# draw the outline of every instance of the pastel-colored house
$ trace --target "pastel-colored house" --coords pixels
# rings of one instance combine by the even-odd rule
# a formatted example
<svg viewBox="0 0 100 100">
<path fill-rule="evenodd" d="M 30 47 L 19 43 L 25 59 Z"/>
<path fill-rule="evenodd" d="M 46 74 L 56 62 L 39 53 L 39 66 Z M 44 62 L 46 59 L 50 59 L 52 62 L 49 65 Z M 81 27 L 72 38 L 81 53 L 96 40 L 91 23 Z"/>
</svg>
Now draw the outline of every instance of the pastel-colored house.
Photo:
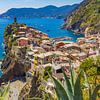
<svg viewBox="0 0 100 100">
<path fill-rule="evenodd" d="M 29 42 L 28 43 L 28 38 L 22 37 L 18 39 L 17 40 L 18 46 L 27 46 Z"/>
<path fill-rule="evenodd" d="M 32 33 L 28 33 L 27 32 L 26 37 L 30 39 L 33 38 L 33 34 Z"/>
</svg>

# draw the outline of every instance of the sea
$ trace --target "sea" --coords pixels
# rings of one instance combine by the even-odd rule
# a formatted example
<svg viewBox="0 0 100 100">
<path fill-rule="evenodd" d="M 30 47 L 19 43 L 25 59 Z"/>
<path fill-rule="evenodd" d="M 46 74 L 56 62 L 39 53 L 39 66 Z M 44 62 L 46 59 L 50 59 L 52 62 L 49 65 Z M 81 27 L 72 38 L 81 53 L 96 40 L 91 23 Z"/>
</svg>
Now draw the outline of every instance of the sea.
<svg viewBox="0 0 100 100">
<path fill-rule="evenodd" d="M 72 38 L 72 42 L 76 42 L 77 38 L 81 37 L 85 37 L 84 36 L 83 34 L 75 34 L 74 32 L 62 29 L 61 28 L 64 23 L 64 20 L 62 19 L 44 18 L 38 18 L 28 19 L 24 18 L 26 19 L 17 19 L 18 24 L 19 23 L 23 23 L 29 26 L 31 26 L 45 33 L 47 33 L 50 38 L 54 38 L 58 37 L 67 36 Z M 0 59 L 1 61 L 4 57 L 4 50 L 3 45 L 4 37 L 3 39 L 4 33 L 4 29 L 5 31 L 6 26 L 13 23 L 13 19 L 0 19 Z M 0 76 L 2 75 L 2 71 L 0 71 Z"/>
</svg>

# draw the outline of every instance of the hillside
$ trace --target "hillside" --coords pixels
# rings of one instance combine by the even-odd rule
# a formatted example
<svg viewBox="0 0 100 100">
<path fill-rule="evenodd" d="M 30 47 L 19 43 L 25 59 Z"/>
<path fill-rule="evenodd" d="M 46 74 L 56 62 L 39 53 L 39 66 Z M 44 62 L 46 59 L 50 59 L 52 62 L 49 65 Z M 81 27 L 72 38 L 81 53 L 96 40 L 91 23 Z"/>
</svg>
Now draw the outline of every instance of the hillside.
<svg viewBox="0 0 100 100">
<path fill-rule="evenodd" d="M 71 30 L 77 33 L 93 34 L 100 33 L 100 0 L 84 0 L 77 9 L 68 16 L 65 20 L 64 28 Z"/>
<path fill-rule="evenodd" d="M 79 5 L 77 4 L 73 4 L 75 5 L 68 5 L 60 7 L 53 6 L 51 5 L 41 8 L 36 8 L 38 9 L 34 8 L 14 8 L 10 9 L 6 12 L 0 15 L 1 18 L 14 18 L 16 16 L 18 18 L 38 18 L 51 17 L 58 18 L 62 18 L 66 16 L 70 13 L 75 9 L 77 9 L 75 8 Z"/>
</svg>

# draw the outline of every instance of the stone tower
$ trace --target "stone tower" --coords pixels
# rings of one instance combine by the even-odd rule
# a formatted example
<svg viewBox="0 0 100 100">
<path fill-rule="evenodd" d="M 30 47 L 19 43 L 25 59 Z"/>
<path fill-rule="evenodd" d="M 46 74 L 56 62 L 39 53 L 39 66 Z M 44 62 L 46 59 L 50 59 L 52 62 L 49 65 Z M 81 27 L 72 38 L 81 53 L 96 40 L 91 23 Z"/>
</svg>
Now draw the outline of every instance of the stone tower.
<svg viewBox="0 0 100 100">
<path fill-rule="evenodd" d="M 17 18 L 15 16 L 14 18 L 14 22 L 16 25 L 17 21 Z"/>
</svg>

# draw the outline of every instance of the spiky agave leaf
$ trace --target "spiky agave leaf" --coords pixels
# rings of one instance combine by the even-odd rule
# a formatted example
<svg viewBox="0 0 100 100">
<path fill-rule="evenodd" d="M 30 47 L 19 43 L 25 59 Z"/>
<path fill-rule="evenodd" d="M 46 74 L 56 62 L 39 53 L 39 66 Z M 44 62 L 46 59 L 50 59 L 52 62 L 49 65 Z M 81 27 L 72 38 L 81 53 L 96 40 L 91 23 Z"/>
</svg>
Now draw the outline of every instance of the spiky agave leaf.
<svg viewBox="0 0 100 100">
<path fill-rule="evenodd" d="M 42 100 L 42 98 L 34 97 L 33 98 L 29 98 L 26 100 Z"/>
<path fill-rule="evenodd" d="M 74 100 L 83 100 L 82 91 L 80 81 L 80 79 L 82 71 L 78 74 L 74 88 Z"/>
<path fill-rule="evenodd" d="M 96 86 L 96 87 L 93 92 L 90 98 L 92 99 L 90 100 L 96 100 L 98 92 L 100 89 L 100 85 Z"/>
<path fill-rule="evenodd" d="M 4 100 L 8 100 L 9 96 L 10 83 L 8 83 L 8 84 L 4 89 L 4 91 L 2 97 L 4 97 Z"/>
<path fill-rule="evenodd" d="M 91 96 L 91 88 L 87 78 L 86 72 L 85 74 L 84 70 L 82 70 L 84 80 L 84 84 L 83 84 L 85 88 L 88 88 L 89 92 L 89 97 L 92 97 Z M 91 100 L 90 98 L 88 99 Z"/>
<path fill-rule="evenodd" d="M 74 92 L 74 86 L 76 81 L 77 75 L 77 73 L 75 71 L 72 63 L 70 63 L 71 67 L 70 68 L 70 74 L 71 72 L 70 81 L 72 86 L 73 94 Z"/>
<path fill-rule="evenodd" d="M 4 97 L 2 96 L 3 94 L 4 89 L 3 91 L 4 88 L 0 88 L 0 100 L 4 100 Z"/>
<path fill-rule="evenodd" d="M 64 88 L 59 80 L 57 80 L 53 75 L 52 78 L 55 84 L 55 89 L 57 96 L 58 100 L 69 100 L 68 96 Z"/>
<path fill-rule="evenodd" d="M 6 87 L 2 88 L 4 90 L 0 91 L 1 92 L 0 95 L 0 100 L 8 100 L 9 96 L 9 92 L 10 84 L 9 82 L 8 85 Z"/>
<path fill-rule="evenodd" d="M 3 88 L 0 87 L 0 98 L 2 96 L 3 92 Z"/>
<path fill-rule="evenodd" d="M 4 97 L 0 97 L 0 100 L 5 100 Z"/>
<path fill-rule="evenodd" d="M 87 77 L 86 72 L 85 74 L 84 70 L 80 71 L 83 73 L 84 82 L 83 86 L 84 84 L 85 88 L 89 88 L 90 87 Z"/>
<path fill-rule="evenodd" d="M 74 94 L 73 93 L 72 86 L 69 80 L 69 79 L 63 69 L 62 69 L 64 76 L 66 88 L 65 89 L 68 95 L 69 99 L 69 100 L 73 100 L 73 96 Z"/>
</svg>

